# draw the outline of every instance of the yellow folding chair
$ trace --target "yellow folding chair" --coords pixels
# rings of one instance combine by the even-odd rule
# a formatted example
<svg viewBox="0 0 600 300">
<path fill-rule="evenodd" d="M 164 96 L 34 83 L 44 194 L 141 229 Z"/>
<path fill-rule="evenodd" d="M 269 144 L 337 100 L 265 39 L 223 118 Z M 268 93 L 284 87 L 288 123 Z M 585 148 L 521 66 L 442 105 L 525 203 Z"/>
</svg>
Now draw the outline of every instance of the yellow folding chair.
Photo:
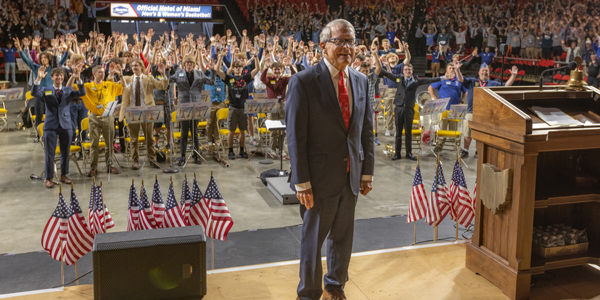
<svg viewBox="0 0 600 300">
<path fill-rule="evenodd" d="M 5 97 L 5 95 L 0 95 L 0 101 L 1 105 L 0 110 L 0 122 L 1 120 L 3 124 L 1 125 L 0 130 L 1 132 L 8 124 L 8 111 L 6 110 L 5 101 L 4 103 Z"/>
<path fill-rule="evenodd" d="M 438 130 L 436 133 L 436 148 L 440 154 L 444 150 L 450 150 L 457 151 L 460 149 L 461 137 L 461 132 L 457 129 L 462 127 L 461 126 L 462 121 L 459 119 L 448 119 L 449 111 L 446 111 L 441 114 L 440 125 L 442 121 L 446 121 L 450 123 L 449 128 L 452 128 L 451 124 L 454 123 L 456 126 L 456 130 Z M 448 141 L 451 144 L 447 144 Z M 443 144 L 440 146 L 438 145 Z"/>
<path fill-rule="evenodd" d="M 75 153 L 82 151 L 80 146 L 71 145 L 70 147 L 70 151 L 69 160 L 75 163 L 77 167 L 80 174 L 83 175 L 83 174 L 80 168 L 76 156 L 75 158 Z M 58 180 L 58 172 L 60 169 L 60 147 L 56 146 L 55 152 L 54 163 L 54 175 Z M 41 140 L 43 140 L 43 123 L 40 123 L 37 127 L 37 131 L 39 132 Z M 45 153 L 44 143 L 40 142 L 41 146 L 42 144 L 42 149 Z M 42 177 L 41 174 L 40 177 Z"/>
</svg>

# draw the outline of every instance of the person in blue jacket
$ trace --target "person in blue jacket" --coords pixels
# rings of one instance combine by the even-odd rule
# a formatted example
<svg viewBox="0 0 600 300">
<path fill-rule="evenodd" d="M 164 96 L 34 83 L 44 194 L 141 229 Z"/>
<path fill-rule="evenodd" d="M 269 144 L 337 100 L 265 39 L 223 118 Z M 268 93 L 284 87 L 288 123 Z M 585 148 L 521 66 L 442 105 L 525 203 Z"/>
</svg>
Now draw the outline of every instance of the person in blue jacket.
<svg viewBox="0 0 600 300">
<path fill-rule="evenodd" d="M 28 51 L 23 51 L 19 39 L 15 37 L 14 41 L 20 57 L 23 61 L 30 69 L 32 72 L 34 77 L 34 81 L 39 81 L 41 87 L 49 87 L 53 85 L 53 81 L 51 77 L 52 69 L 53 69 L 51 64 L 52 60 L 52 56 L 49 52 L 44 52 L 39 55 L 39 64 L 35 63 L 31 58 Z M 34 96 L 35 102 L 36 128 L 43 121 L 42 118 L 44 111 L 44 104 L 42 103 Z M 69 52 L 65 51 L 58 65 L 64 65 L 69 56 Z M 43 66 L 46 70 L 44 78 L 37 78 L 38 74 L 38 70 Z M 38 143 L 40 138 L 39 134 L 34 142 Z"/>
<path fill-rule="evenodd" d="M 66 86 L 62 87 L 62 83 L 66 74 L 62 68 L 57 68 L 51 69 L 50 74 L 53 84 L 49 87 L 41 85 L 41 81 L 48 75 L 46 66 L 38 68 L 35 82 L 31 92 L 32 96 L 37 97 L 40 102 L 44 105 L 46 118 L 43 126 L 45 158 L 45 186 L 51 189 L 54 185 L 53 179 L 54 173 L 54 160 L 56 148 L 57 136 L 59 140 L 60 156 L 61 175 L 58 180 L 68 185 L 72 182 L 67 176 L 69 168 L 69 157 L 70 153 L 71 137 L 73 133 L 70 115 L 70 101 L 86 94 L 83 84 L 80 77 L 81 71 L 81 66 L 74 67 L 72 76 Z M 73 84 L 74 80 L 78 82 L 77 90 L 73 89 Z"/>
</svg>

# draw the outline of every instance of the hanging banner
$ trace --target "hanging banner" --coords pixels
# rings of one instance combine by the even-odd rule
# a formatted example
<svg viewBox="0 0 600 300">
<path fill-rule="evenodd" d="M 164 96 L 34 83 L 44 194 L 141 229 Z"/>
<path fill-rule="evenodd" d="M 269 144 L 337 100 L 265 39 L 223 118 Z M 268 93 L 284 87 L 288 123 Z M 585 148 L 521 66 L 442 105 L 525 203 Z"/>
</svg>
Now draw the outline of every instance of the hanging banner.
<svg viewBox="0 0 600 300">
<path fill-rule="evenodd" d="M 148 4 L 126 3 L 111 3 L 110 6 L 111 17 L 132 18 L 162 18 L 185 19 L 212 19 L 212 6 L 185 5 L 173 4 Z"/>
</svg>

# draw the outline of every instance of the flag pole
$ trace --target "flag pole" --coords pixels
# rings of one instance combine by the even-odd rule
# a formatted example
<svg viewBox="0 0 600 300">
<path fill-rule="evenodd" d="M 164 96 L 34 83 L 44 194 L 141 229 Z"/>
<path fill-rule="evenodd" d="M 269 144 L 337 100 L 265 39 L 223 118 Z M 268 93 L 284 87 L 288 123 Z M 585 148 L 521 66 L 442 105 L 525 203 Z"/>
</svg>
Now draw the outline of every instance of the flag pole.
<svg viewBox="0 0 600 300">
<path fill-rule="evenodd" d="M 417 231 L 417 227 L 416 220 L 412 223 L 414 223 L 414 244 L 416 247 L 417 243 L 417 239 L 416 237 Z M 420 164 L 420 152 L 417 156 L 417 168 L 419 168 Z"/>
<path fill-rule="evenodd" d="M 61 261 L 61 280 L 63 287 L 64 285 L 64 242 L 59 236 L 59 239 L 61 247 L 61 255 L 60 253 Z M 62 194 L 62 184 L 63 183 L 59 184 L 59 194 Z"/>
<path fill-rule="evenodd" d="M 209 213 L 210 217 L 211 224 L 211 228 L 213 231 L 213 233 L 211 239 L 211 261 L 212 261 L 211 265 L 211 269 L 214 270 L 214 220 L 212 220 L 212 215 L 213 214 Z M 209 207 L 209 211 L 212 209 L 212 202 L 211 200 L 211 204 Z M 213 171 L 211 169 L 211 180 L 213 176 Z"/>
<path fill-rule="evenodd" d="M 101 193 L 102 212 L 102 216 L 103 224 L 102 223 L 104 233 L 106 233 L 106 222 L 105 207 L 103 193 L 103 183 L 104 182 L 100 181 Z"/>
<path fill-rule="evenodd" d="M 76 285 L 79 285 L 78 280 L 79 276 L 78 275 L 78 265 L 76 260 L 75 262 L 75 267 L 76 281 Z M 73 193 L 74 188 L 74 184 L 72 183 L 71 182 L 71 187 Z"/>
<path fill-rule="evenodd" d="M 435 177 L 436 191 L 438 187 L 437 188 L 439 177 L 438 179 L 439 171 L 440 155 L 438 155 L 436 159 L 436 171 L 434 179 Z M 438 227 L 437 223 L 434 227 L 434 243 L 437 243 L 438 241 Z M 435 203 L 434 205 L 436 205 Z"/>
<path fill-rule="evenodd" d="M 458 241 L 459 237 L 459 230 L 458 215 L 458 211 L 455 211 L 456 226 L 455 233 L 455 241 Z M 457 148 L 456 154 L 457 160 L 460 167 L 461 161 L 461 159 L 459 155 L 458 149 Z M 458 191 L 460 189 L 457 189 L 457 193 Z M 458 199 L 457 197 L 457 201 L 459 201 Z"/>
</svg>

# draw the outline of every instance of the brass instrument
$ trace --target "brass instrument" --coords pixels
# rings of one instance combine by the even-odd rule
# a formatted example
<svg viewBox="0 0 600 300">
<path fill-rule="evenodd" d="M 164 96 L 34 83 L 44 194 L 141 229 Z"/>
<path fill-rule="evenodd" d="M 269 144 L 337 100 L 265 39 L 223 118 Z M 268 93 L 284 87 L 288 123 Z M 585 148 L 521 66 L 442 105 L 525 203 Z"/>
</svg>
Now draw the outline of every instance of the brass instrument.
<svg viewBox="0 0 600 300">
<path fill-rule="evenodd" d="M 392 145 L 390 144 L 386 144 L 383 151 L 384 154 L 390 156 L 390 155 L 394 155 L 395 154 L 395 150 L 394 150 Z"/>
</svg>

